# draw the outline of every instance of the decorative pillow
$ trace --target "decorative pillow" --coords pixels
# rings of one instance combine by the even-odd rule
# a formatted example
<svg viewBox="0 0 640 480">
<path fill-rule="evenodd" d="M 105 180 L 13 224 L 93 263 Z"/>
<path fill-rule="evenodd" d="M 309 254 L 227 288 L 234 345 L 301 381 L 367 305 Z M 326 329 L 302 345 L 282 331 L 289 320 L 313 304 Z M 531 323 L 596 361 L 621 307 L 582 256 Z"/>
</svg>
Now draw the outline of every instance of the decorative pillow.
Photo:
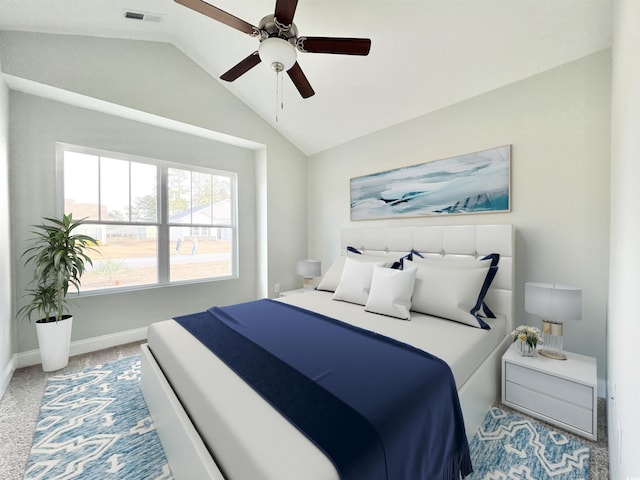
<svg viewBox="0 0 640 480">
<path fill-rule="evenodd" d="M 374 266 L 369 296 L 364 309 L 370 312 L 391 316 L 409 321 L 410 317 L 411 297 L 413 293 L 416 275 L 418 269 L 415 267 L 403 270 Z"/>
<path fill-rule="evenodd" d="M 319 284 L 316 288 L 317 290 L 335 292 L 340 282 L 345 263 L 345 259 L 348 257 L 361 262 L 384 262 L 385 264 L 389 261 L 383 257 L 361 254 L 359 251 L 352 247 L 347 247 L 347 256 L 343 255 L 338 256 L 331 266 L 326 272 L 322 278 Z"/>
<path fill-rule="evenodd" d="M 374 266 L 384 266 L 386 262 L 363 262 L 356 260 L 351 257 L 346 257 L 340 282 L 335 291 L 333 299 L 364 305 L 366 304 L 369 294 Z"/>
<path fill-rule="evenodd" d="M 487 261 L 467 261 L 443 259 L 437 259 L 432 261 L 422 260 L 418 262 L 404 261 L 405 268 L 418 266 L 412 300 L 412 310 L 448 319 L 483 329 L 490 329 L 489 325 L 484 322 L 478 313 L 483 305 L 484 299 L 497 270 L 497 261 L 491 258 Z"/>
<path fill-rule="evenodd" d="M 488 282 L 486 289 L 487 291 L 497 272 L 500 255 L 496 253 L 489 254 L 483 257 L 478 259 L 466 256 L 451 256 L 439 258 L 431 257 L 425 258 L 417 252 L 411 251 L 418 256 L 409 257 L 408 260 L 426 264 L 447 265 L 462 268 L 490 268 L 488 275 Z M 487 318 L 497 318 L 494 314 L 483 299 L 478 313 Z"/>
<path fill-rule="evenodd" d="M 325 273 L 316 289 L 318 290 L 334 292 L 340 282 L 345 262 L 346 256 L 340 254 L 335 260 L 329 269 Z"/>
</svg>

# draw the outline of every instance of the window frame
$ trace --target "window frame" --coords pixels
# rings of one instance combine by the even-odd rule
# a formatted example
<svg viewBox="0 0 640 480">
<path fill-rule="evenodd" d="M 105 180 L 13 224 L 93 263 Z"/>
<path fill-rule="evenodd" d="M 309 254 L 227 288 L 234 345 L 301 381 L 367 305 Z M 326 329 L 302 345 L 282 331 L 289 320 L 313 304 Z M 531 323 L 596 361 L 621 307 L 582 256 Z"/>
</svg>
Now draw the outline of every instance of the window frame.
<svg viewBox="0 0 640 480">
<path fill-rule="evenodd" d="M 140 285 L 119 286 L 81 291 L 79 296 L 88 296 L 166 287 L 171 286 L 222 281 L 239 278 L 238 199 L 238 173 L 225 170 L 184 163 L 163 160 L 132 154 L 76 145 L 62 142 L 56 142 L 56 210 L 60 216 L 65 213 L 64 162 L 65 151 L 151 165 L 157 167 L 157 221 L 131 221 L 131 197 L 129 207 L 129 221 L 96 219 L 87 219 L 85 224 L 92 225 L 123 226 L 150 226 L 158 228 L 157 247 L 157 282 Z M 212 175 L 228 177 L 230 181 L 230 217 L 229 224 L 201 224 L 197 223 L 179 224 L 169 222 L 168 172 L 171 168 Z M 170 228 L 176 226 L 198 228 L 227 228 L 231 230 L 231 273 L 228 275 L 187 280 L 170 281 Z M 98 189 L 100 192 L 100 169 L 98 169 Z M 101 215 L 100 202 L 97 214 Z M 131 191 L 131 183 L 128 190 Z"/>
</svg>

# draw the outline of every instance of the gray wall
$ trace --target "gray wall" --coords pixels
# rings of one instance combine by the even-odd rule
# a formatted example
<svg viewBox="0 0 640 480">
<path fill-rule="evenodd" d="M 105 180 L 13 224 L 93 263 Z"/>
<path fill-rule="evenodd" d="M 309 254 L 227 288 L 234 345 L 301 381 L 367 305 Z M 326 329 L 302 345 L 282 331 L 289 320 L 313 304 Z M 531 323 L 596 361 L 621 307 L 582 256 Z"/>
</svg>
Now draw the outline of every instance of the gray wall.
<svg viewBox="0 0 640 480">
<path fill-rule="evenodd" d="M 75 318 L 72 340 L 83 339 L 147 326 L 153 321 L 204 309 L 215 304 L 225 304 L 256 299 L 256 184 L 254 152 L 249 150 L 112 116 L 13 91 L 10 98 L 11 185 L 21 186 L 11 189 L 15 248 L 14 263 L 17 291 L 21 292 L 30 279 L 31 271 L 23 268 L 19 254 L 28 243 L 30 225 L 38 223 L 43 215 L 56 215 L 55 142 L 61 142 L 176 162 L 238 172 L 239 262 L 239 278 L 200 284 L 155 288 L 126 293 L 100 294 L 78 298 L 72 312 Z M 28 351 L 37 347 L 34 327 L 27 322 L 20 322 L 18 330 L 18 351 Z"/>
<path fill-rule="evenodd" d="M 516 229 L 516 324 L 540 325 L 540 320 L 524 313 L 524 285 L 526 281 L 554 282 L 581 286 L 583 290 L 583 321 L 565 324 L 565 349 L 597 357 L 599 379 L 606 379 L 606 314 L 608 275 L 610 133 L 610 52 L 605 51 L 439 111 L 387 129 L 313 156 L 309 166 L 310 254 L 321 259 L 325 270 L 338 252 L 340 228 L 347 226 L 482 223 L 512 223 Z M 512 143 L 512 212 L 504 214 L 485 214 L 357 222 L 350 222 L 349 201 L 349 180 L 353 177 L 484 149 Z"/>
</svg>

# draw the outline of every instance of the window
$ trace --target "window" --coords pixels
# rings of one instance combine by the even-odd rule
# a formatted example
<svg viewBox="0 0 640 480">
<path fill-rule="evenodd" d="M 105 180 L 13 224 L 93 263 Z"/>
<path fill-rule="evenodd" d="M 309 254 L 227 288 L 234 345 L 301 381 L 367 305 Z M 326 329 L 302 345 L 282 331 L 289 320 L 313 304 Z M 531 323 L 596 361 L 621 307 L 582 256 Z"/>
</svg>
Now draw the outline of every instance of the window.
<svg viewBox="0 0 640 480">
<path fill-rule="evenodd" d="M 236 173 L 172 163 L 63 144 L 58 144 L 58 166 L 61 196 L 65 213 L 72 213 L 75 218 L 86 218 L 85 232 L 98 240 L 97 252 L 90 253 L 93 264 L 82 277 L 81 291 L 88 291 L 229 278 L 236 277 Z"/>
</svg>

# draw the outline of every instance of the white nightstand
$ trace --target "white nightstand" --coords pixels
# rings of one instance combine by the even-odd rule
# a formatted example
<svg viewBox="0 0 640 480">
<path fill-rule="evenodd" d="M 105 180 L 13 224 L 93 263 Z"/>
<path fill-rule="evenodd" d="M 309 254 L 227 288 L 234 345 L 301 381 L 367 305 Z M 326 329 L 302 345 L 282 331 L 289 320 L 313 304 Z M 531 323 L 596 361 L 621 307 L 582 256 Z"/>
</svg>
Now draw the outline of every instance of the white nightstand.
<svg viewBox="0 0 640 480">
<path fill-rule="evenodd" d="M 521 357 L 517 349 L 517 344 L 512 344 L 502 357 L 502 403 L 529 415 L 595 441 L 597 437 L 597 367 L 595 358 L 567 352 L 567 360 L 555 360 L 539 355 L 535 357 Z"/>
<path fill-rule="evenodd" d="M 299 289 L 284 291 L 280 292 L 279 296 L 282 297 L 286 297 L 286 296 L 298 294 L 303 293 L 307 293 L 313 291 L 313 289 L 309 289 L 301 288 Z"/>
</svg>

